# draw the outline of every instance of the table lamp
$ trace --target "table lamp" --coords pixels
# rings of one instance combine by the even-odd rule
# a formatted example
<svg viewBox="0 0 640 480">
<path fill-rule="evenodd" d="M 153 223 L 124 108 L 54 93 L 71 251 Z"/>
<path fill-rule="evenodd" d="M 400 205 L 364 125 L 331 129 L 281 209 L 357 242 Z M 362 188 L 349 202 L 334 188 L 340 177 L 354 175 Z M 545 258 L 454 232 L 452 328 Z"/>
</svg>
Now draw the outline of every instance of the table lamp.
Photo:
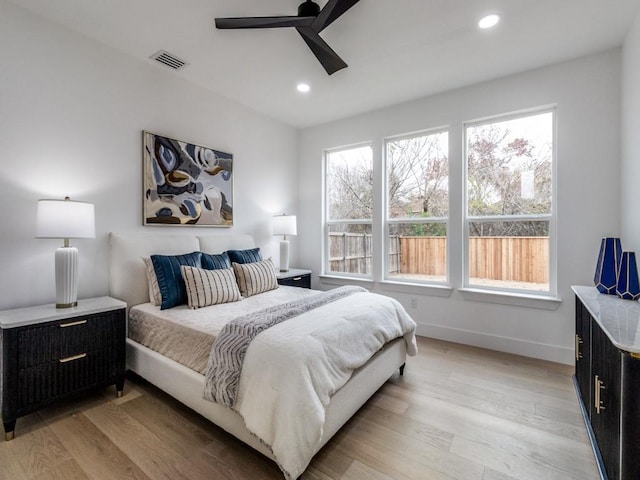
<svg viewBox="0 0 640 480">
<path fill-rule="evenodd" d="M 274 216 L 272 225 L 273 227 L 273 235 L 283 235 L 284 237 L 280 244 L 280 271 L 285 272 L 289 271 L 289 242 L 287 239 L 287 235 L 297 235 L 296 219 L 296 215 L 287 215 L 283 213 L 282 215 Z"/>
<path fill-rule="evenodd" d="M 69 245 L 69 238 L 95 238 L 95 224 L 94 205 L 89 203 L 72 201 L 67 197 L 63 200 L 53 200 L 47 199 L 38 201 L 37 210 L 37 219 L 36 238 L 50 238 L 63 239 L 63 246 L 57 249 L 55 255 L 56 303 L 56 308 L 69 308 L 77 305 L 78 275 L 78 249 Z"/>
</svg>

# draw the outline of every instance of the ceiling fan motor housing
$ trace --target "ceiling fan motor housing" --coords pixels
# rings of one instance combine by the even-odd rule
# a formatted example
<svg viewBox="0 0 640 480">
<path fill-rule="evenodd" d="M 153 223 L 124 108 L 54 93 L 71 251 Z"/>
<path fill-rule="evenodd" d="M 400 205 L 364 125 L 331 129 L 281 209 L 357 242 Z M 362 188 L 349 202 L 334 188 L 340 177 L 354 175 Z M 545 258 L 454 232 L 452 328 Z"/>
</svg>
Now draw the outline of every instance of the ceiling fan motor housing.
<svg viewBox="0 0 640 480">
<path fill-rule="evenodd" d="M 321 10 L 319 5 L 311 0 L 308 0 L 299 5 L 298 10 L 298 16 L 303 17 L 317 17 Z"/>
</svg>

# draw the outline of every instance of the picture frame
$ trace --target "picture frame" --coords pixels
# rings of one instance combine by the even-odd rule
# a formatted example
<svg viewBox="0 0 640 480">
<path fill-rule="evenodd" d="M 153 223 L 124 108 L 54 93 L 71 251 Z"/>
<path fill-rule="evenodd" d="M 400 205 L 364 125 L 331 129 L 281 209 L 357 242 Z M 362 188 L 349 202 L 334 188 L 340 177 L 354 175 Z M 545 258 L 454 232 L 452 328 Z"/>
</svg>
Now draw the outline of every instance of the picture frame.
<svg viewBox="0 0 640 480">
<path fill-rule="evenodd" d="M 225 227 L 233 227 L 233 155 L 208 147 L 160 135 L 143 130 L 143 222 L 145 226 L 154 225 Z"/>
</svg>

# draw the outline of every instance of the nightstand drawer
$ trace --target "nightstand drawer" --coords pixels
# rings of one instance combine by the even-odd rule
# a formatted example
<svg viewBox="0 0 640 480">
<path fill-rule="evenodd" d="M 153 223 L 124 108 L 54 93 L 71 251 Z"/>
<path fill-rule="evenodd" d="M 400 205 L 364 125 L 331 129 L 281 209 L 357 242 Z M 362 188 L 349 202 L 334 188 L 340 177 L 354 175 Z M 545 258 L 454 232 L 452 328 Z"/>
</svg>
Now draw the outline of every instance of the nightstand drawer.
<svg viewBox="0 0 640 480">
<path fill-rule="evenodd" d="M 18 333 L 18 368 L 23 369 L 54 361 L 87 352 L 109 347 L 117 337 L 117 330 L 118 324 L 114 320 L 114 312 L 69 318 L 64 320 L 20 329 Z"/>
<path fill-rule="evenodd" d="M 18 400 L 18 415 L 32 410 L 32 405 L 40 405 L 54 401 L 58 398 L 72 392 L 77 392 L 97 386 L 116 378 L 119 372 L 117 357 L 119 352 L 110 348 L 95 351 L 85 352 L 28 368 L 19 370 L 17 390 Z"/>
<path fill-rule="evenodd" d="M 299 287 L 302 288 L 311 288 L 311 274 L 303 274 L 284 278 L 279 278 L 278 283 L 279 285 Z"/>
</svg>

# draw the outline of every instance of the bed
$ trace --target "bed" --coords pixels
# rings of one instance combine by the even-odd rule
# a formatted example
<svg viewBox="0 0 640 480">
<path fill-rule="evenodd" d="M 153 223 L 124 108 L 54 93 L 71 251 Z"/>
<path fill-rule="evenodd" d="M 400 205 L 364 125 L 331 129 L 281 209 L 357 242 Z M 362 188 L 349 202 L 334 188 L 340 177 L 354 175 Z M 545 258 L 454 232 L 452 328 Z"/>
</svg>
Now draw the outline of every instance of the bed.
<svg viewBox="0 0 640 480">
<path fill-rule="evenodd" d="M 127 368 L 169 394 L 234 436 L 276 462 L 287 479 L 296 478 L 303 472 L 311 459 L 357 410 L 398 370 L 402 373 L 407 355 L 415 352 L 415 325 L 396 301 L 372 294 L 355 292 L 353 296 L 368 295 L 367 301 L 390 303 L 392 309 L 401 309 L 405 331 L 394 338 L 386 338 L 379 349 L 361 366 L 350 372 L 347 382 L 332 393 L 320 413 L 321 423 L 317 438 L 294 461 L 286 458 L 271 440 L 265 441 L 250 421 L 249 415 L 203 398 L 203 388 L 208 379 L 205 375 L 202 356 L 188 363 L 177 355 L 169 356 L 140 333 L 139 326 L 159 312 L 159 307 L 149 306 L 150 297 L 146 268 L 142 258 L 152 255 L 177 255 L 189 252 L 221 253 L 231 249 L 250 249 L 256 246 L 250 235 L 215 235 L 210 236 L 133 234 L 123 235 L 111 233 L 110 238 L 110 295 L 126 302 L 132 326 L 127 343 Z M 310 295 L 314 291 L 281 286 L 276 290 L 256 295 L 255 303 L 262 308 L 286 297 L 290 294 L 292 298 Z M 185 326 L 185 330 L 189 332 L 191 319 L 217 306 L 191 310 L 183 306 L 163 311 L 169 315 L 178 315 L 173 325 Z M 269 329 L 256 338 L 263 338 L 288 324 L 293 325 L 295 321 L 289 320 Z M 215 338 L 220 328 L 215 325 L 201 333 Z M 243 381 L 250 367 L 243 367 L 240 384 L 259 384 L 259 381 Z M 254 296 L 236 303 L 250 306 Z M 335 312 L 339 301 L 353 302 L 347 298 L 332 303 Z M 297 419 L 301 426 L 307 422 L 306 417 Z M 190 340 L 187 336 L 187 343 L 199 343 L 199 339 Z M 231 313 L 238 305 L 227 306 Z M 310 312 L 302 315 L 318 315 Z"/>
</svg>

